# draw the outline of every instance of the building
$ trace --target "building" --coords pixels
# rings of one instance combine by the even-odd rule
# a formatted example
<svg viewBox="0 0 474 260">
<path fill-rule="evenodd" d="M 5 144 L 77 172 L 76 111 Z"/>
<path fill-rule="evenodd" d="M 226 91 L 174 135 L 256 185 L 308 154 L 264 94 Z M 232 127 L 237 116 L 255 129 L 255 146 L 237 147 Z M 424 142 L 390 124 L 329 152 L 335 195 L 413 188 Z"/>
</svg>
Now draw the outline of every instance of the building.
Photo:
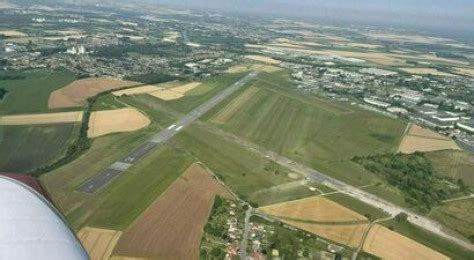
<svg viewBox="0 0 474 260">
<path fill-rule="evenodd" d="M 451 121 L 442 121 L 438 119 L 431 116 L 422 116 L 418 118 L 423 124 L 424 124 L 434 128 L 445 129 L 449 129 L 454 128 L 454 123 Z"/>
<path fill-rule="evenodd" d="M 458 115 L 451 113 L 442 111 L 437 113 L 431 116 L 433 117 L 433 118 L 438 120 L 442 122 L 449 122 L 453 123 L 454 122 L 459 121 L 460 117 Z"/>
<path fill-rule="evenodd" d="M 394 107 L 394 106 L 392 107 L 388 107 L 387 110 L 389 112 L 399 114 L 407 114 L 408 112 L 408 110 L 404 108 L 398 107 Z"/>
<path fill-rule="evenodd" d="M 364 98 L 364 102 L 369 103 L 367 104 L 373 105 L 379 107 L 386 108 L 390 107 L 390 104 L 386 102 L 381 101 L 373 98 Z"/>
<path fill-rule="evenodd" d="M 437 113 L 437 110 L 431 107 L 425 106 L 419 106 L 414 109 L 419 113 L 423 115 L 433 115 Z"/>
<path fill-rule="evenodd" d="M 467 132 L 474 133 L 474 119 L 472 119 L 468 121 L 458 122 L 457 124 L 458 128 Z"/>
<path fill-rule="evenodd" d="M 85 54 L 86 52 L 86 48 L 83 46 L 78 46 L 80 47 L 73 46 L 72 48 L 68 48 L 66 52 L 66 53 L 70 54 L 77 55 Z"/>
</svg>

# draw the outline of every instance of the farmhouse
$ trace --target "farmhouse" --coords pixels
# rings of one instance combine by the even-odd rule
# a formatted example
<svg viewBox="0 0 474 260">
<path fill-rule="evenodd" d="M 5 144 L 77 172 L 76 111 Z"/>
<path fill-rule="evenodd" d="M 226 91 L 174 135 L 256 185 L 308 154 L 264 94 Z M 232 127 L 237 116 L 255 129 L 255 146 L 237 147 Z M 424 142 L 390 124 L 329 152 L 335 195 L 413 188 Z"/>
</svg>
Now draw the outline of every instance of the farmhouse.
<svg viewBox="0 0 474 260">
<path fill-rule="evenodd" d="M 474 133 L 474 119 L 472 119 L 468 121 L 458 122 L 457 125 L 460 129 L 464 130 L 471 133 Z"/>
</svg>

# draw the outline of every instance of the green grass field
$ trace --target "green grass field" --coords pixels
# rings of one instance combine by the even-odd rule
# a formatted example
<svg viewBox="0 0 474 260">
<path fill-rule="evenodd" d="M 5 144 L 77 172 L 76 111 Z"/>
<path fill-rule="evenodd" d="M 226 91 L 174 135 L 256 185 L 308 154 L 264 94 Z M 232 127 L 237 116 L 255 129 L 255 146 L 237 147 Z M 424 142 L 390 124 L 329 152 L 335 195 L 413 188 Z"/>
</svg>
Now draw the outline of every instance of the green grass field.
<svg viewBox="0 0 474 260">
<path fill-rule="evenodd" d="M 181 151 L 167 147 L 155 152 L 115 180 L 108 186 L 93 195 L 84 194 L 75 191 L 81 184 L 104 168 L 123 156 L 143 142 L 153 133 L 153 129 L 146 129 L 138 132 L 105 136 L 94 140 L 90 149 L 78 159 L 69 164 L 42 176 L 41 179 L 50 193 L 54 201 L 76 230 L 85 225 L 94 225 L 103 227 L 123 229 L 139 214 L 192 162 L 189 156 Z"/>
<path fill-rule="evenodd" d="M 465 184 L 470 186 L 474 188 L 474 154 L 470 154 L 463 151 L 458 151 L 446 150 L 444 151 L 438 151 L 434 152 L 426 153 L 426 155 L 431 161 L 436 173 L 443 177 L 459 178 L 463 180 Z"/>
<path fill-rule="evenodd" d="M 32 70 L 19 73 L 18 74 L 26 76 L 26 79 L 12 80 L 0 80 L 0 88 L 5 88 L 8 92 L 6 96 L 0 101 L 0 114 L 38 113 L 48 111 L 48 101 L 50 93 L 55 90 L 63 87 L 75 80 L 74 76 L 71 72 L 64 70 L 52 72 L 45 70 Z"/>
<path fill-rule="evenodd" d="M 324 161 L 339 161 L 349 159 L 356 155 L 364 155 L 391 152 L 398 146 L 406 123 L 352 107 L 340 105 L 313 97 L 303 96 L 283 87 L 279 86 L 279 82 L 274 80 L 269 83 L 265 77 L 252 86 L 262 88 L 250 100 L 221 127 L 279 153 L 305 162 Z"/>
<path fill-rule="evenodd" d="M 434 219 L 458 232 L 468 238 L 472 236 L 474 239 L 474 199 L 472 198 L 470 199 L 462 200 L 444 203 L 439 206 L 435 208 L 429 213 L 429 217 Z"/>
<path fill-rule="evenodd" d="M 215 123 L 214 118 L 221 112 L 236 106 L 232 101 L 245 93 L 245 89 L 229 98 L 221 105 L 203 117 L 209 122 L 259 145 L 305 164 L 354 185 L 363 185 L 379 181 L 378 177 L 349 160 L 354 156 L 389 153 L 396 151 L 400 141 L 406 125 L 404 121 L 396 120 L 354 107 L 325 100 L 309 95 L 300 94 L 291 88 L 292 84 L 288 79 L 288 74 L 281 73 L 261 73 L 252 86 L 261 89 L 249 99 L 245 99 L 244 104 L 224 122 Z"/>
<path fill-rule="evenodd" d="M 267 159 L 261 157 L 245 149 L 239 145 L 229 141 L 198 125 L 193 125 L 178 135 L 177 139 L 177 143 L 192 154 L 196 158 L 201 161 L 226 183 L 234 192 L 247 198 L 252 198 L 253 193 L 270 187 L 295 180 L 288 177 L 288 171 L 273 163 Z"/>
<path fill-rule="evenodd" d="M 415 226 L 408 222 L 398 222 L 394 220 L 385 221 L 380 223 L 392 229 L 395 231 L 417 241 L 418 242 L 438 251 L 439 252 L 445 254 L 445 255 L 457 260 L 466 260 L 474 258 L 474 253 L 449 241 L 442 238 L 428 231 Z"/>
<path fill-rule="evenodd" d="M 340 193 L 335 193 L 331 194 L 325 196 L 325 198 L 329 199 L 338 203 L 345 207 L 346 207 L 362 215 L 369 216 L 371 220 L 374 220 L 387 217 L 390 215 L 383 211 L 370 205 L 344 194 Z"/>
<path fill-rule="evenodd" d="M 73 140 L 77 134 L 79 127 L 73 124 L 60 124 L 45 126 L 41 125 L 31 126 L 0 126 L 0 171 L 24 173 L 31 172 L 39 167 L 50 163 L 64 154 L 68 146 Z"/>
<path fill-rule="evenodd" d="M 278 203 L 283 202 L 289 201 L 296 200 L 312 196 L 320 195 L 319 191 L 311 191 L 308 187 L 304 186 L 294 186 L 294 187 L 278 189 L 269 189 L 260 191 L 253 194 L 250 198 L 253 201 L 257 202 L 260 207 Z"/>
</svg>

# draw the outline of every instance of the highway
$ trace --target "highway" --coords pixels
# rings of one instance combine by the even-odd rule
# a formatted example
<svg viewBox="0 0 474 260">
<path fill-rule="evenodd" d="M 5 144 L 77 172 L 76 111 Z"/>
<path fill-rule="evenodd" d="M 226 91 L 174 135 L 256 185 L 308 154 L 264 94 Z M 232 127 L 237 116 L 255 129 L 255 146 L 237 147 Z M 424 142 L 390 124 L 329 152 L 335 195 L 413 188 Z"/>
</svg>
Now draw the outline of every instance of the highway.
<svg viewBox="0 0 474 260">
<path fill-rule="evenodd" d="M 138 161 L 147 155 L 152 151 L 167 142 L 171 139 L 184 128 L 192 123 L 204 114 L 210 110 L 239 89 L 250 80 L 256 77 L 259 74 L 256 72 L 252 72 L 241 79 L 223 90 L 207 101 L 196 108 L 167 128 L 152 136 L 150 140 L 140 145 L 127 155 L 118 161 L 115 162 L 79 186 L 78 191 L 89 194 L 94 193 L 111 182 L 121 174 L 127 170 Z"/>
</svg>

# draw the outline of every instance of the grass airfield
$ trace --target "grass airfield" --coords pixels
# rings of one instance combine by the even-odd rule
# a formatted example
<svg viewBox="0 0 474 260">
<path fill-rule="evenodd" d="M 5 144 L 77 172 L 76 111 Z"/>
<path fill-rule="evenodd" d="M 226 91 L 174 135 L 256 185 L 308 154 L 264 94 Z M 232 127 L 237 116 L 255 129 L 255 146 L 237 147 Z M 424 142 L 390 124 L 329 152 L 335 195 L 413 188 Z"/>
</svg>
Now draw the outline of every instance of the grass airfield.
<svg viewBox="0 0 474 260">
<path fill-rule="evenodd" d="M 200 161 L 242 198 L 257 205 L 267 205 L 334 192 L 316 184 L 291 186 L 303 181 L 302 176 L 293 175 L 287 170 L 212 131 L 215 127 L 293 159 L 356 186 L 379 183 L 381 179 L 349 160 L 354 156 L 389 153 L 397 150 L 407 122 L 388 118 L 344 104 L 332 102 L 309 96 L 304 96 L 292 90 L 287 73 L 279 71 L 271 73 L 262 72 L 258 79 L 251 82 L 203 117 L 201 122 L 196 123 L 185 129 L 170 143 L 156 151 L 95 194 L 83 194 L 75 191 L 82 183 L 144 141 L 155 132 L 170 125 L 186 113 L 244 75 L 240 72 L 210 79 L 180 99 L 164 100 L 145 94 L 116 97 L 111 94 L 99 97 L 92 111 L 122 108 L 130 106 L 136 108 L 151 120 L 151 124 L 144 129 L 134 132 L 113 134 L 95 138 L 90 149 L 76 160 L 41 177 L 56 203 L 77 232 L 84 227 L 94 227 L 117 231 L 125 231 L 195 161 Z M 378 218 L 385 216 L 382 212 L 362 203 L 347 203 L 348 199 L 337 193 L 326 197 L 363 215 Z M 369 186 L 373 193 L 383 195 L 380 191 L 384 185 Z M 316 187 L 318 191 L 309 190 L 309 186 Z"/>
</svg>

